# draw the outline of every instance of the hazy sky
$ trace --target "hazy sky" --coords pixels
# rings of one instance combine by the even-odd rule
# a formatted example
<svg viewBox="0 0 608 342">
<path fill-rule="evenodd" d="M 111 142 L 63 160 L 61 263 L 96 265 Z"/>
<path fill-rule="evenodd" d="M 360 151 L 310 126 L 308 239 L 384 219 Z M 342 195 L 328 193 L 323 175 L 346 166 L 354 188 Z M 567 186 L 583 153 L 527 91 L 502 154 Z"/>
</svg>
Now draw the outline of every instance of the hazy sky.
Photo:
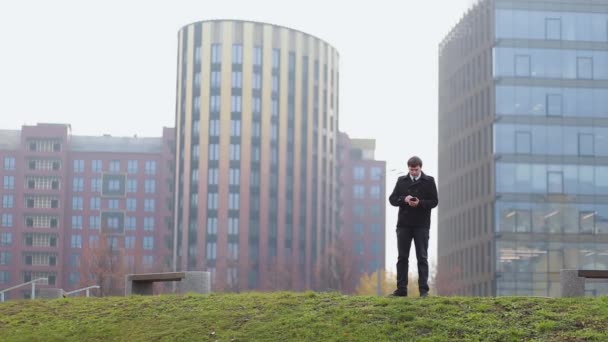
<svg viewBox="0 0 608 342">
<path fill-rule="evenodd" d="M 439 42 L 472 4 L 474 0 L 425 0 L 415 1 L 395 0 L 355 1 L 283 0 L 225 0 L 121 1 L 13 0 L 0 3 L 0 129 L 19 129 L 22 124 L 49 123 L 71 123 L 73 134 L 80 135 L 161 136 L 163 126 L 174 126 L 177 44 L 177 32 L 183 26 L 195 21 L 214 19 L 237 19 L 267 22 L 300 30 L 324 39 L 340 52 L 340 129 L 355 138 L 375 138 L 377 142 L 376 159 L 387 160 L 387 169 L 406 170 L 406 160 L 415 153 L 424 160 L 423 170 L 432 175 L 437 174 L 437 52 Z M 389 206 L 387 210 L 387 269 L 394 270 L 397 256 L 395 230 L 397 209 Z M 436 211 L 433 217 L 430 254 L 432 262 L 436 261 Z M 390 173 L 387 179 L 387 193 L 392 190 L 396 176 Z"/>
</svg>

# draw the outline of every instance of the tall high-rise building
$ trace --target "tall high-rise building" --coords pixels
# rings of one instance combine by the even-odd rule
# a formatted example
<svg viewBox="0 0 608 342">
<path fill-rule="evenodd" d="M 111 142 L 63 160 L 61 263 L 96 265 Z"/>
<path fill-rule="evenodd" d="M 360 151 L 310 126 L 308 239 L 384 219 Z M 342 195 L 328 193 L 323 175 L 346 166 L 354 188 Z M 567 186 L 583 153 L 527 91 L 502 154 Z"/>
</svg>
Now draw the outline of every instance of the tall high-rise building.
<svg viewBox="0 0 608 342">
<path fill-rule="evenodd" d="M 341 280 L 339 290 L 346 293 L 353 293 L 363 276 L 385 269 L 386 190 L 386 181 L 385 177 L 386 161 L 375 160 L 375 139 L 350 139 L 346 133 L 340 132 L 339 137 L 339 156 L 340 214 L 339 229 L 340 243 L 334 245 L 334 251 L 337 258 L 334 266 Z"/>
<path fill-rule="evenodd" d="M 76 136 L 71 134 L 69 124 L 39 124 L 35 126 L 23 126 L 21 130 L 0 130 L 0 196 L 2 203 L 0 210 L 0 290 L 38 278 L 47 278 L 49 287 L 73 290 L 88 284 L 102 285 L 104 293 L 119 294 L 124 282 L 123 273 L 168 270 L 170 265 L 172 228 L 171 218 L 172 206 L 171 190 L 173 175 L 173 153 L 174 129 L 164 128 L 162 138 L 122 138 L 107 136 Z M 29 297 L 30 289 L 22 288 L 6 293 L 5 299 Z"/>
<path fill-rule="evenodd" d="M 337 202 L 337 166 L 339 57 L 337 51 L 327 43 L 309 34 L 283 27 L 257 22 L 220 20 L 198 22 L 185 26 L 179 31 L 177 81 L 176 127 L 177 134 L 174 269 L 211 271 L 213 288 L 217 290 L 280 289 L 305 290 L 324 286 L 322 274 L 327 248 L 335 238 L 338 213 Z"/>
<path fill-rule="evenodd" d="M 440 45 L 439 80 L 439 189 L 442 201 L 439 217 L 439 273 L 437 282 L 440 292 L 468 295 L 524 295 L 559 296 L 559 269 L 608 269 L 608 0 L 485 0 L 471 8 Z M 588 294 L 608 293 L 607 284 L 587 284 Z"/>
</svg>

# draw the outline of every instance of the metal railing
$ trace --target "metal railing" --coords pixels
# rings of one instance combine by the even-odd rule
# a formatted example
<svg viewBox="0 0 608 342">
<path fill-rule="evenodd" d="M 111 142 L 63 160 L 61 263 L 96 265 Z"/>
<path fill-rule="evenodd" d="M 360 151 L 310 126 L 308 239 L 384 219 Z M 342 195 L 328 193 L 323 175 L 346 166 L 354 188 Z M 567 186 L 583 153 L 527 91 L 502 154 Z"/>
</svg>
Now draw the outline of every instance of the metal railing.
<svg viewBox="0 0 608 342">
<path fill-rule="evenodd" d="M 87 287 L 75 290 L 68 292 L 64 292 L 64 297 L 66 297 L 70 295 L 84 291 L 86 291 L 86 297 L 90 297 L 90 289 L 98 289 L 101 287 L 98 285 L 93 285 Z"/>
<path fill-rule="evenodd" d="M 48 284 L 48 278 L 38 278 L 33 280 L 17 285 L 0 291 L 0 302 L 4 302 L 5 300 L 5 293 L 14 289 L 15 289 L 31 284 L 31 300 L 35 299 L 36 282 L 43 281 Z"/>
</svg>

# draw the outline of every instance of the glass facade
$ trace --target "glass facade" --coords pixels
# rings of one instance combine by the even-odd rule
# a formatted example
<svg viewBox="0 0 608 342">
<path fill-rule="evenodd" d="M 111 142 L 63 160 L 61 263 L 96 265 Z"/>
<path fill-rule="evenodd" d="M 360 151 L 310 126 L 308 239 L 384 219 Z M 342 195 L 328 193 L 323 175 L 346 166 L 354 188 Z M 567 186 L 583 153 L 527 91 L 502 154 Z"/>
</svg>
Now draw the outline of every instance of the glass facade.
<svg viewBox="0 0 608 342">
<path fill-rule="evenodd" d="M 608 244 L 602 242 L 608 237 L 608 159 L 608 106 L 608 88 L 603 80 L 608 79 L 608 49 L 593 44 L 608 42 L 608 13 L 565 12 L 555 8 L 545 10 L 507 9 L 496 6 L 495 19 L 497 42 L 493 49 L 496 114 L 494 128 L 495 182 L 495 249 L 496 295 L 525 295 L 560 296 L 559 271 L 566 268 L 607 270 L 608 266 Z M 586 290 L 589 295 L 608 294 L 608 283 L 587 282 Z M 526 40 L 525 44 L 513 45 L 512 40 Z"/>
</svg>

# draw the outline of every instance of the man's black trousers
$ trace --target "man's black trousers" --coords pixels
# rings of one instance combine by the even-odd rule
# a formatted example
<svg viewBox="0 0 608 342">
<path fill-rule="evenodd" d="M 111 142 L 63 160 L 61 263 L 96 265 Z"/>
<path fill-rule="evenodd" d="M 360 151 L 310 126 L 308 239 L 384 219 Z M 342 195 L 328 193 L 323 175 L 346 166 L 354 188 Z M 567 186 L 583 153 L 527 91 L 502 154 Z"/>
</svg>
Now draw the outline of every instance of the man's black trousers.
<svg viewBox="0 0 608 342">
<path fill-rule="evenodd" d="M 412 238 L 414 241 L 417 261 L 418 275 L 418 283 L 420 294 L 428 293 L 429 289 L 428 282 L 428 275 L 429 271 L 428 262 L 428 246 L 430 229 L 426 227 L 406 226 L 408 227 L 398 227 L 396 231 L 397 233 L 398 251 L 397 274 L 397 288 L 407 292 L 408 276 L 408 263 Z"/>
</svg>

